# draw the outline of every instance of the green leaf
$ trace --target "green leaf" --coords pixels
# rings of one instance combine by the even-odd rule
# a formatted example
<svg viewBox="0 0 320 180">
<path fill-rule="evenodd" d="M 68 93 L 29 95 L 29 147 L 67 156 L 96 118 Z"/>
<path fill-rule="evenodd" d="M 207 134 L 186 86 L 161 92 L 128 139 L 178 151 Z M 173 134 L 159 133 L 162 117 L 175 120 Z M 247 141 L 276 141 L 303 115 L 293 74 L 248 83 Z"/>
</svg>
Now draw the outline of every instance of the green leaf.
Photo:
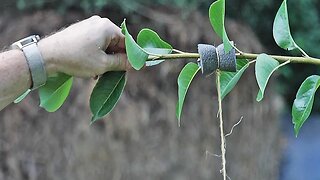
<svg viewBox="0 0 320 180">
<path fill-rule="evenodd" d="M 53 112 L 59 109 L 62 105 L 66 99 L 69 94 L 72 85 L 73 79 L 73 77 L 65 74 L 60 73 L 56 75 L 58 76 L 48 78 L 48 79 L 45 85 L 39 88 L 40 106 L 49 112 Z"/>
<path fill-rule="evenodd" d="M 232 46 L 226 32 L 225 27 L 225 22 L 224 24 L 225 18 L 225 0 L 218 0 L 211 4 L 209 11 L 209 18 L 212 26 L 214 30 L 220 38 L 222 38 L 224 46 L 226 52 L 229 52 L 232 48 Z"/>
<path fill-rule="evenodd" d="M 221 99 L 225 99 L 224 98 L 234 87 L 237 83 L 244 72 L 249 66 L 248 60 L 240 59 L 238 60 L 237 61 L 237 71 L 235 72 L 228 72 L 222 71 L 220 77 L 220 83 L 221 95 Z"/>
<path fill-rule="evenodd" d="M 108 114 L 115 106 L 120 98 L 121 95 L 124 89 L 126 82 L 126 72 L 122 71 L 114 71 L 110 72 L 107 72 L 100 77 L 97 83 L 92 92 L 90 99 L 90 108 L 93 115 L 91 122 L 92 123 Z"/>
<path fill-rule="evenodd" d="M 165 61 L 166 60 L 156 60 L 152 61 L 148 61 L 146 62 L 146 66 L 154 66 L 159 64 Z"/>
<path fill-rule="evenodd" d="M 162 40 L 157 33 L 150 29 L 146 29 L 146 28 L 140 31 L 137 37 L 137 44 L 148 52 L 150 52 L 156 54 L 170 54 L 172 51 L 172 46 L 168 43 Z"/>
<path fill-rule="evenodd" d="M 196 74 L 199 70 L 200 69 L 198 65 L 194 63 L 190 62 L 182 69 L 178 77 L 178 101 L 176 109 L 176 115 L 178 119 L 178 120 L 179 127 L 181 122 L 180 120 L 183 106 L 186 94 L 191 83 Z"/>
<path fill-rule="evenodd" d="M 293 39 L 293 38 L 291 35 L 289 23 L 287 7 L 287 4 L 286 0 L 284 0 L 279 9 L 276 15 L 273 26 L 273 35 L 276 42 L 278 46 L 284 49 L 289 50 L 293 50 L 300 47 L 298 47 L 298 46 Z"/>
<path fill-rule="evenodd" d="M 259 88 L 259 92 L 256 99 L 257 101 L 261 101 L 263 98 L 264 92 L 267 85 L 268 81 L 275 70 L 282 66 L 278 64 L 280 63 L 274 59 L 266 54 L 260 54 L 257 58 L 257 60 L 255 66 L 255 73 L 257 81 Z"/>
<path fill-rule="evenodd" d="M 308 77 L 301 85 L 296 95 L 296 99 L 294 101 L 292 109 L 292 114 L 294 127 L 295 135 L 297 136 L 300 130 L 300 129 L 305 122 L 309 116 L 311 112 L 314 100 L 314 97 L 317 90 L 320 84 L 320 76 L 316 75 L 311 75 L 313 76 Z"/>
<path fill-rule="evenodd" d="M 22 101 L 31 91 L 29 88 L 27 91 L 26 91 L 14 101 L 14 103 L 18 103 Z"/>
<path fill-rule="evenodd" d="M 133 68 L 137 70 L 141 69 L 144 65 L 149 55 L 135 42 L 133 38 L 128 31 L 124 20 L 121 26 L 122 30 L 122 32 L 125 36 L 125 41 L 126 51 L 128 58 L 129 61 Z"/>
<path fill-rule="evenodd" d="M 172 46 L 168 43 L 161 39 L 159 35 L 157 33 L 150 29 L 142 29 L 139 33 L 137 37 L 137 44 L 142 48 L 149 54 L 158 54 L 156 55 L 170 54 L 172 51 Z M 146 66 L 152 66 L 157 65 L 165 61 L 163 60 L 156 60 L 154 61 L 148 61 L 146 62 Z"/>
</svg>

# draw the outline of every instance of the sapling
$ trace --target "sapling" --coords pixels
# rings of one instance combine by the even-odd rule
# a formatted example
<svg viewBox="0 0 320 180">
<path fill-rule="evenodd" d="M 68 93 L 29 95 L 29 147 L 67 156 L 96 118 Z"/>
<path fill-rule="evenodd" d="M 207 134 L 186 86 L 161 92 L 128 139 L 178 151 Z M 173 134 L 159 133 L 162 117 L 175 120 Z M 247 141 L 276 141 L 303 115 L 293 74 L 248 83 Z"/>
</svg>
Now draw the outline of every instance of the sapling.
<svg viewBox="0 0 320 180">
<path fill-rule="evenodd" d="M 211 4 L 209 11 L 209 19 L 215 32 L 222 40 L 223 44 L 216 47 L 212 45 L 204 44 L 198 44 L 198 53 L 190 52 L 185 52 L 175 49 L 167 42 L 161 39 L 159 35 L 153 30 L 145 28 L 139 31 L 136 42 L 129 32 L 126 25 L 125 19 L 121 26 L 122 32 L 125 36 L 125 42 L 128 59 L 134 69 L 139 70 L 145 66 L 153 66 L 158 65 L 167 60 L 193 59 L 195 62 L 190 62 L 183 67 L 178 77 L 178 100 L 176 109 L 176 113 L 179 127 L 181 124 L 181 117 L 185 98 L 189 87 L 194 77 L 200 70 L 205 77 L 212 74 L 216 75 L 216 83 L 218 95 L 218 100 L 221 143 L 222 173 L 224 180 L 227 180 L 226 158 L 225 154 L 226 150 L 226 145 L 222 114 L 222 101 L 235 86 L 243 74 L 250 65 L 255 64 L 255 74 L 259 88 L 256 100 L 261 101 L 270 78 L 276 70 L 291 63 L 311 64 L 320 65 L 320 59 L 311 57 L 300 47 L 296 43 L 291 35 L 288 16 L 287 1 L 283 1 L 275 17 L 273 27 L 273 36 L 278 46 L 288 51 L 296 49 L 301 52 L 301 56 L 268 55 L 264 53 L 258 54 L 243 52 L 229 39 L 224 25 L 225 17 L 225 0 L 217 0 Z M 112 111 L 121 96 L 126 83 L 126 72 L 107 72 L 100 76 L 97 83 L 92 92 L 90 99 L 90 107 L 92 114 L 91 124 L 100 119 Z M 320 75 L 312 75 L 305 80 L 301 85 L 298 91 L 292 107 L 292 121 L 294 125 L 294 130 L 297 137 L 302 126 L 308 118 L 311 112 L 315 94 L 320 84 Z M 60 108 L 69 94 L 72 84 L 73 78 L 65 74 L 57 74 L 57 76 L 49 78 L 47 84 L 39 89 L 40 106 L 50 112 L 55 111 Z M 23 96 L 17 99 L 16 102 L 21 101 L 28 93 L 27 91 Z"/>
</svg>

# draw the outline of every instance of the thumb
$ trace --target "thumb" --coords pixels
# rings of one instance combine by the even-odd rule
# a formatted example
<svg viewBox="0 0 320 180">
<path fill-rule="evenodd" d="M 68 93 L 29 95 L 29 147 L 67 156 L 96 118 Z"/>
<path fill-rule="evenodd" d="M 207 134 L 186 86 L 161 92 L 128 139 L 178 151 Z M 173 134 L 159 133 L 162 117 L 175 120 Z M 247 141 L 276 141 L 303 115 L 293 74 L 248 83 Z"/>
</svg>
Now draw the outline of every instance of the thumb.
<svg viewBox="0 0 320 180">
<path fill-rule="evenodd" d="M 104 56 L 104 60 L 106 63 L 105 71 L 124 71 L 132 69 L 132 68 L 129 62 L 128 61 L 127 55 L 124 53 L 117 53 L 115 54 L 105 54 Z"/>
</svg>

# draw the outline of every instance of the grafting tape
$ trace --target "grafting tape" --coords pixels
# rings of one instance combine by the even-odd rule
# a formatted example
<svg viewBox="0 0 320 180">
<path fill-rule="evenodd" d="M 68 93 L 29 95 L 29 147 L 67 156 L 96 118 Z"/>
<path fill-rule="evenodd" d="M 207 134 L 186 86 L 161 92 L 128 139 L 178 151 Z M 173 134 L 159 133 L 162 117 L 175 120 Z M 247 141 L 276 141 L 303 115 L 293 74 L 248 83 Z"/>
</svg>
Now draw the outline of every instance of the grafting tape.
<svg viewBox="0 0 320 180">
<path fill-rule="evenodd" d="M 236 72 L 236 58 L 235 49 L 233 48 L 227 53 L 225 52 L 223 44 L 220 44 L 216 49 L 218 53 L 219 59 L 219 69 L 223 71 Z"/>
<path fill-rule="evenodd" d="M 236 60 L 235 49 L 233 48 L 227 53 L 226 54 L 224 48 L 223 44 L 219 45 L 216 49 L 214 46 L 206 44 L 198 44 L 198 52 L 200 56 L 198 65 L 201 67 L 202 73 L 205 75 L 209 75 L 216 71 L 215 70 L 219 69 L 223 71 L 235 72 L 236 70 Z"/>
<path fill-rule="evenodd" d="M 204 44 L 198 44 L 198 52 L 200 56 L 199 67 L 200 65 L 203 74 L 205 75 L 209 75 L 213 73 L 218 67 L 218 63 L 217 54 L 216 48 L 212 45 Z"/>
</svg>

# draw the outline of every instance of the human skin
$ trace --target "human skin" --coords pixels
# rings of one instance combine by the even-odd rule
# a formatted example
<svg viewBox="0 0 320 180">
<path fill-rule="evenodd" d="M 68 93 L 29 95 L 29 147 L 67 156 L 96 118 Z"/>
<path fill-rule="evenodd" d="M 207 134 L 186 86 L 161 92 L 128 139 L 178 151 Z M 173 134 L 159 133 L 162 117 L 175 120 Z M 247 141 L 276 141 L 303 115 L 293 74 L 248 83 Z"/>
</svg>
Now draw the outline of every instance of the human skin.
<svg viewBox="0 0 320 180">
<path fill-rule="evenodd" d="M 121 29 L 114 24 L 108 19 L 97 16 L 93 16 L 70 26 L 63 30 L 43 39 L 37 44 L 43 58 L 48 77 L 49 77 L 59 72 L 82 78 L 89 78 L 97 76 L 109 71 L 114 71 L 127 70 L 131 68 L 128 62 L 125 52 L 124 36 L 121 32 Z M 32 81 L 30 71 L 24 55 L 21 50 L 10 50 L 0 54 L 0 111 L 32 86 Z"/>
</svg>

